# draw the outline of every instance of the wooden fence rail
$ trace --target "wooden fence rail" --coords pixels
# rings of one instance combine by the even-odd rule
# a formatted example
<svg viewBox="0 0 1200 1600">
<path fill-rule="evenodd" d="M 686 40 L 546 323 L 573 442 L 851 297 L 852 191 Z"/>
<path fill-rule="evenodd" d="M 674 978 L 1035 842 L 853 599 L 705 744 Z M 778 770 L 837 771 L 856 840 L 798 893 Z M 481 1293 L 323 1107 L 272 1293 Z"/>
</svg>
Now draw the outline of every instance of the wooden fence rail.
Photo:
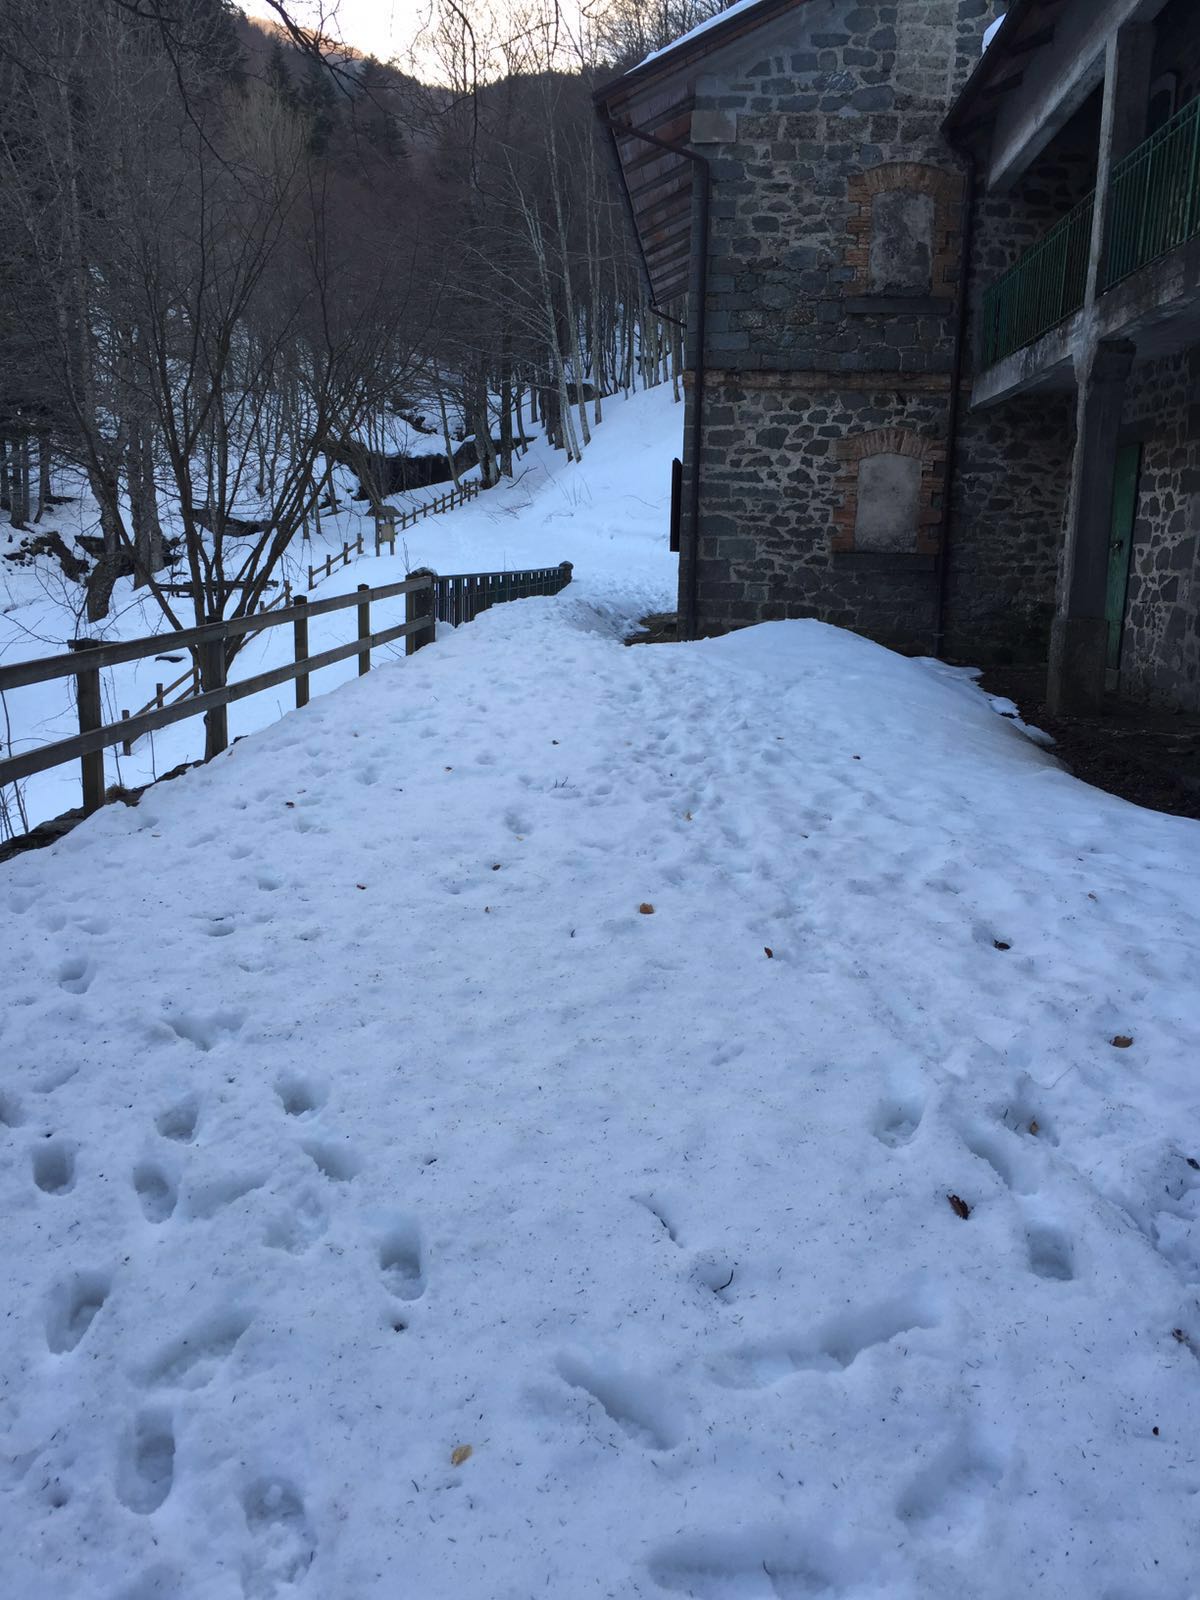
<svg viewBox="0 0 1200 1600">
<path fill-rule="evenodd" d="M 80 761 L 84 814 L 91 814 L 105 802 L 104 749 L 120 744 L 128 747 L 145 733 L 200 715 L 206 719 L 206 760 L 228 747 L 227 705 L 288 681 L 294 681 L 296 707 L 308 704 L 310 674 L 356 655 L 360 675 L 369 671 L 371 651 L 404 637 L 407 655 L 433 640 L 436 621 L 464 623 L 499 601 L 560 592 L 571 580 L 571 563 L 556 568 L 440 577 L 426 568 L 399 582 L 374 588 L 361 584 L 353 593 L 311 601 L 301 595 L 285 606 L 159 635 L 108 643 L 86 638 L 71 641 L 67 653 L 0 666 L 0 693 L 62 678 L 74 678 L 80 733 L 0 761 L 0 786 L 76 760 Z M 164 703 L 165 691 L 139 713 L 108 724 L 103 721 L 100 670 L 158 655 L 166 648 L 191 650 L 198 667 L 199 690 L 172 703 Z M 228 641 L 291 623 L 293 627 L 293 661 L 232 684 L 225 683 Z M 351 608 L 358 612 L 355 639 L 310 656 L 308 646 L 308 618 Z M 406 621 L 372 633 L 371 604 L 405 595 Z"/>
<path fill-rule="evenodd" d="M 477 498 L 482 488 L 478 482 L 469 482 L 407 512 L 386 505 L 375 515 L 374 554 L 379 558 L 386 543 L 389 547 L 389 554 L 394 556 L 397 534 L 426 516 L 443 513 Z M 323 562 L 308 566 L 308 588 L 309 593 L 322 578 L 328 578 L 338 566 L 348 566 L 352 555 L 364 555 L 364 538 L 361 529 L 354 541 L 346 541 L 339 552 L 328 552 Z"/>
</svg>

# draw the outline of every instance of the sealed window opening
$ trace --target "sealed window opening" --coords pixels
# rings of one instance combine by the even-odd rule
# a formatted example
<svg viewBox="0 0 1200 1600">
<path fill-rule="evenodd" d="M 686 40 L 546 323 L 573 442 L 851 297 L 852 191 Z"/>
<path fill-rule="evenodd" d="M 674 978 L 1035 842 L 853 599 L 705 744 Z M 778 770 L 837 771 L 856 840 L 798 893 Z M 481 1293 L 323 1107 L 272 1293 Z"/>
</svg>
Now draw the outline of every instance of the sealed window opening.
<svg viewBox="0 0 1200 1600">
<path fill-rule="evenodd" d="M 880 294 L 927 294 L 931 291 L 935 210 L 933 197 L 928 194 L 904 190 L 891 190 L 873 196 L 869 261 L 870 292 Z"/>
<path fill-rule="evenodd" d="M 910 456 L 888 453 L 866 457 L 859 463 L 854 549 L 890 552 L 913 552 L 917 547 L 922 480 L 922 461 Z"/>
</svg>

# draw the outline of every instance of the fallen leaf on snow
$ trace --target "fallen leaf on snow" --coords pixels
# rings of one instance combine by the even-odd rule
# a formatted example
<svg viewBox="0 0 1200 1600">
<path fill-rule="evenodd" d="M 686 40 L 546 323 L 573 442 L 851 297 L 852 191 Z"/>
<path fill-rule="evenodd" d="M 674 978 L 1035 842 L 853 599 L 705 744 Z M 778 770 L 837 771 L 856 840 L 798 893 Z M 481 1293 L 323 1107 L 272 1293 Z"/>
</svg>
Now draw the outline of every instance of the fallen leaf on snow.
<svg viewBox="0 0 1200 1600">
<path fill-rule="evenodd" d="M 1039 1125 L 1036 1119 L 1032 1119 L 1029 1124 L 1029 1132 L 1035 1136 L 1039 1134 Z"/>
<path fill-rule="evenodd" d="M 1134 1042 L 1132 1036 L 1120 1035 L 1115 1035 L 1110 1042 L 1113 1047 L 1124 1049 L 1129 1048 Z"/>
<path fill-rule="evenodd" d="M 649 915 L 654 914 L 655 909 L 653 905 L 647 902 L 644 902 L 639 905 L 639 912 L 644 915 Z"/>
<path fill-rule="evenodd" d="M 774 955 L 773 949 L 768 946 L 764 946 L 764 952 L 768 959 L 773 959 Z"/>
<path fill-rule="evenodd" d="M 957 1216 L 966 1221 L 972 1212 L 968 1204 L 955 1194 L 951 1193 L 947 1195 L 947 1200 Z"/>
<path fill-rule="evenodd" d="M 357 883 L 355 887 L 359 890 L 365 890 L 367 886 L 362 883 Z"/>
<path fill-rule="evenodd" d="M 1194 1158 L 1189 1156 L 1185 1158 L 1188 1165 L 1194 1170 L 1200 1170 L 1200 1161 L 1198 1161 Z"/>
<path fill-rule="evenodd" d="M 993 939 L 994 948 L 1000 951 L 1006 951 L 1011 949 L 1011 944 L 1005 941 Z"/>
<path fill-rule="evenodd" d="M 473 1453 L 473 1447 L 469 1444 L 464 1444 L 455 1447 L 451 1454 L 450 1460 L 452 1466 L 457 1467 L 463 1464 Z"/>
</svg>

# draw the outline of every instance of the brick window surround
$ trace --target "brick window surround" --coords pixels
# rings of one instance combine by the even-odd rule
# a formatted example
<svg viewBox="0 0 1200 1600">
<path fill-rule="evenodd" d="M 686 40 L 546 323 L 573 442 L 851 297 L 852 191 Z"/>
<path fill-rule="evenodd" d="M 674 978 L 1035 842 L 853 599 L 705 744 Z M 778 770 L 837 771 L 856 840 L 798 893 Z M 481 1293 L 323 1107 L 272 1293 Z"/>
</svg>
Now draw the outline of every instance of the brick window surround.
<svg viewBox="0 0 1200 1600">
<path fill-rule="evenodd" d="M 850 176 L 847 186 L 849 205 L 847 230 L 851 237 L 845 263 L 855 274 L 844 290 L 850 297 L 871 295 L 870 262 L 873 207 L 874 198 L 883 193 L 904 192 L 930 195 L 934 204 L 931 292 L 935 297 L 954 293 L 960 268 L 962 177 L 957 173 L 913 162 L 898 162 L 881 165 Z"/>
<path fill-rule="evenodd" d="M 840 461 L 836 487 L 841 496 L 841 506 L 833 512 L 834 527 L 831 548 L 836 553 L 856 550 L 855 533 L 858 517 L 859 467 L 864 458 L 879 455 L 898 455 L 917 459 L 922 463 L 915 540 L 908 553 L 924 556 L 937 555 L 940 546 L 941 498 L 944 481 L 946 453 L 944 444 L 904 429 L 893 427 L 878 429 L 842 440 L 835 448 Z"/>
</svg>

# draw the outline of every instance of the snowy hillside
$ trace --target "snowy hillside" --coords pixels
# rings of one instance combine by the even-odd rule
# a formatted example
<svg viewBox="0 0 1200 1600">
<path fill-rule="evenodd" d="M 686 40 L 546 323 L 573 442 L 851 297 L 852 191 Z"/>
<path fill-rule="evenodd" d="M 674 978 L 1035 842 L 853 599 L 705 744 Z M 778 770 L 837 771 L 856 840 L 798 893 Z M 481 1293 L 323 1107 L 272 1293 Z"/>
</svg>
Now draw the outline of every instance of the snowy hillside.
<svg viewBox="0 0 1200 1600">
<path fill-rule="evenodd" d="M 557 597 L 503 605 L 416 655 L 324 695 L 130 809 L 111 806 L 51 848 L 0 866 L 7 999 L 0 1030 L 4 1318 L 0 1325 L 0 1594 L 44 1600 L 671 1600 L 1188 1600 L 1200 1569 L 1200 1145 L 1197 824 L 1139 810 L 1073 781 L 957 674 L 815 623 L 774 623 L 711 643 L 626 649 L 620 634 L 669 584 L 651 399 L 608 423 L 581 471 L 514 489 L 510 519 L 480 500 L 414 552 L 445 567 L 578 558 L 582 580 Z"/>
<path fill-rule="evenodd" d="M 681 449 L 682 411 L 665 386 L 629 398 L 605 400 L 605 417 L 582 464 L 570 465 L 539 436 L 516 468 L 515 479 L 454 512 L 424 519 L 399 537 L 394 556 L 372 557 L 374 525 L 364 502 L 352 502 L 353 475 L 343 470 L 336 475 L 344 510 L 322 520 L 322 538 L 299 544 L 286 569 L 298 593 L 306 590 L 307 570 L 362 534 L 368 556 L 338 569 L 312 591 L 316 598 L 350 592 L 360 583 L 382 586 L 403 578 L 410 567 L 429 566 L 443 573 L 576 563 L 590 593 L 609 582 L 610 569 L 626 583 L 644 584 L 645 610 L 675 605 L 674 560 L 665 549 L 671 458 Z M 80 592 L 49 562 L 30 569 L 0 559 L 0 663 L 56 653 L 76 634 L 123 640 L 163 631 L 159 606 L 125 579 L 117 585 L 113 618 L 91 629 L 79 622 Z M 13 753 L 77 732 L 71 684 L 60 680 L 8 694 L 6 709 Z M 129 758 L 117 747 L 106 754 L 108 781 L 134 788 L 204 753 L 203 721 L 178 723 L 138 742 Z M 152 701 L 156 682 L 171 682 L 188 668 L 185 654 L 172 651 L 167 637 L 162 658 L 132 663 L 102 675 L 106 714 L 114 721 L 123 707 L 134 712 Z M 23 788 L 31 826 L 80 804 L 78 763 L 33 777 Z M 230 679 L 235 682 L 292 660 L 292 630 L 284 626 L 261 635 L 240 653 Z M 292 702 L 290 685 L 237 703 L 228 710 L 232 738 L 271 724 Z M 346 612 L 311 619 L 311 653 L 346 642 L 354 625 Z M 94 532 L 95 509 L 87 497 L 57 509 L 54 520 L 68 538 L 79 528 Z M 357 664 L 352 660 L 327 668 L 313 679 L 314 695 L 356 676 Z M 418 454 L 429 440 L 398 423 L 385 445 Z M 390 503 L 409 510 L 446 492 L 448 485 L 391 496 Z M 380 629 L 404 618 L 402 598 L 375 608 L 374 625 Z M 403 640 L 378 659 L 403 654 Z"/>
</svg>

